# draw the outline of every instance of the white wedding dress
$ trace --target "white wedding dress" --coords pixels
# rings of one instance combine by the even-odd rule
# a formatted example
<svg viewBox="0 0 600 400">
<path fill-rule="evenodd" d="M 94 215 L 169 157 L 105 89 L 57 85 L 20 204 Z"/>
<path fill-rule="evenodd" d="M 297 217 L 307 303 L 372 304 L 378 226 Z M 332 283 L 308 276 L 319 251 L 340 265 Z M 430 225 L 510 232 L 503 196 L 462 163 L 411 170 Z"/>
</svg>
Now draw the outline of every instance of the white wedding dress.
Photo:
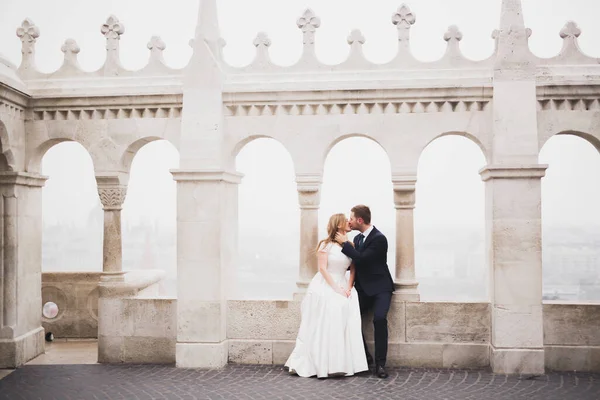
<svg viewBox="0 0 600 400">
<path fill-rule="evenodd" d="M 303 377 L 316 376 L 320 378 L 338 375 L 344 375 L 349 376 L 368 369 L 362 337 L 361 322 L 358 295 L 353 287 L 349 298 L 336 292 L 327 282 L 321 273 L 317 273 L 311 281 L 301 305 L 301 322 L 294 349 L 285 365 L 291 372 Z M 347 287 L 346 271 L 352 260 L 343 254 L 339 245 L 331 243 L 321 250 L 328 253 L 327 270 L 337 284 Z"/>
</svg>

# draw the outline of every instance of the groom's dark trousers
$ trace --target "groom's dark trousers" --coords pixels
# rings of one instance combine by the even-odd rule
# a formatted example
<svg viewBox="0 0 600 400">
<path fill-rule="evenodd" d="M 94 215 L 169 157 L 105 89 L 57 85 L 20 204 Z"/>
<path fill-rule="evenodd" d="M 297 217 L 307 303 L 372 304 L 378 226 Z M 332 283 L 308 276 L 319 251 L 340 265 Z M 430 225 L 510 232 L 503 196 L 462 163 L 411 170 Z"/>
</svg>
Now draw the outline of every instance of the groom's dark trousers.
<svg viewBox="0 0 600 400">
<path fill-rule="evenodd" d="M 385 366 L 387 356 L 388 338 L 387 315 L 390 307 L 391 299 L 394 288 L 393 281 L 387 265 L 387 257 L 388 245 L 386 237 L 374 227 L 361 246 L 359 234 L 354 240 L 354 247 L 348 242 L 343 244 L 342 252 L 353 260 L 356 268 L 355 284 L 359 297 L 361 316 L 372 310 L 374 315 L 373 319 L 375 344 L 375 363 L 379 366 Z M 366 344 L 364 343 L 367 358 L 371 357 Z"/>
</svg>

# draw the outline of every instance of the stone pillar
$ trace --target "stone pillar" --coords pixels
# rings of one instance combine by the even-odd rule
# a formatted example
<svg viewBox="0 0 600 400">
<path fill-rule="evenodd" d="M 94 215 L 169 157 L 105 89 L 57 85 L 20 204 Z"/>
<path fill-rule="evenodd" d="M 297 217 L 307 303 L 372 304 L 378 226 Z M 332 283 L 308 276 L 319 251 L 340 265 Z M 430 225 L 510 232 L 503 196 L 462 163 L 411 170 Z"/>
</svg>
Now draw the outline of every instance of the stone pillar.
<svg viewBox="0 0 600 400">
<path fill-rule="evenodd" d="M 100 199 L 102 203 L 104 212 L 103 257 L 103 274 L 101 279 L 104 281 L 115 280 L 122 280 L 124 273 L 122 269 L 122 245 L 121 222 L 121 214 L 122 206 L 125 200 L 127 187 L 125 175 L 120 174 L 110 174 L 106 175 L 97 175 L 96 177 Z"/>
<path fill-rule="evenodd" d="M 395 260 L 396 264 L 395 273 L 395 291 L 394 296 L 396 300 L 411 301 L 420 301 L 420 296 L 417 289 L 418 285 L 415 274 L 414 237 L 414 217 L 416 177 L 393 177 L 394 202 L 396 211 L 396 255 Z"/>
<path fill-rule="evenodd" d="M 322 181 L 320 174 L 297 174 L 296 180 L 298 189 L 299 203 L 301 213 L 300 218 L 300 260 L 299 277 L 297 283 L 297 293 L 304 293 L 306 290 L 310 281 L 316 273 L 318 268 L 315 250 L 318 243 L 318 212 L 320 201 L 320 189 Z"/>
<path fill-rule="evenodd" d="M 241 181 L 241 175 L 222 171 L 177 170 L 172 172 L 177 184 L 177 257 L 178 281 L 176 366 L 187 368 L 216 368 L 224 366 L 228 360 L 228 348 L 226 332 L 227 305 L 225 295 L 225 288 L 231 278 L 227 272 L 235 261 L 238 250 L 237 241 L 238 185 Z"/>
<path fill-rule="evenodd" d="M 495 373 L 506 373 L 543 374 L 545 369 L 543 338 L 541 233 L 541 179 L 545 173 L 546 166 L 538 164 L 539 149 L 537 119 L 537 107 L 536 58 L 531 53 L 528 46 L 528 38 L 531 32 L 526 29 L 520 0 L 501 0 L 500 29 L 496 32 L 497 49 L 493 73 L 492 143 L 488 157 L 489 165 L 480 172 L 486 184 L 486 245 L 489 258 L 491 291 L 491 344 L 490 363 Z"/>
<path fill-rule="evenodd" d="M 491 303 L 492 307 L 491 364 L 493 371 L 500 373 L 544 373 L 542 292 L 541 213 L 541 179 L 545 173 L 546 165 L 494 166 L 490 165 L 481 170 L 482 179 L 486 182 L 486 216 L 487 252 L 491 269 Z"/>
<path fill-rule="evenodd" d="M 42 188 L 47 178 L 40 175 L 16 172 L 2 172 L 0 176 L 0 337 L 0 368 L 16 368 L 44 352 L 44 331 L 41 325 L 42 300 L 41 295 L 42 233 Z"/>
</svg>

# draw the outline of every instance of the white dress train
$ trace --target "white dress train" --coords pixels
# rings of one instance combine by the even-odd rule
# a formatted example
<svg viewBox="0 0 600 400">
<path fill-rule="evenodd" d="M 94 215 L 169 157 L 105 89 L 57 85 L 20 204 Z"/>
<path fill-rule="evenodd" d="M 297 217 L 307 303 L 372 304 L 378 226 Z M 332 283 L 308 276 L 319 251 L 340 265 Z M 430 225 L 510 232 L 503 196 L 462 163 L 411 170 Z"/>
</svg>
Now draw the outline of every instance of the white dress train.
<svg viewBox="0 0 600 400">
<path fill-rule="evenodd" d="M 301 305 L 301 322 L 294 349 L 285 365 L 291 372 L 303 377 L 315 376 L 322 378 L 330 376 L 343 375 L 349 376 L 359 372 L 368 370 L 367 361 L 362 339 L 361 320 L 357 291 L 353 287 L 349 298 L 334 291 L 319 271 L 311 281 Z M 328 260 L 327 269 L 336 283 L 347 287 L 346 271 L 352 260 L 343 254 L 339 245 L 331 243 L 320 250 L 328 253 Z"/>
</svg>

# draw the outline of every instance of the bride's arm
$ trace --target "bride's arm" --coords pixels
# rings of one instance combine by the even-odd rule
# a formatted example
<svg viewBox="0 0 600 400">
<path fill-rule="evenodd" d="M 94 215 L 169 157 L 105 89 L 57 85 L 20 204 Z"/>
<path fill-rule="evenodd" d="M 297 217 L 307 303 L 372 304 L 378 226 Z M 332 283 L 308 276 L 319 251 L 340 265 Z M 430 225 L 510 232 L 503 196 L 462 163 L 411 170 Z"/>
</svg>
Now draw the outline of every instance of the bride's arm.
<svg viewBox="0 0 600 400">
<path fill-rule="evenodd" d="M 347 287 L 348 292 L 349 294 L 354 285 L 355 277 L 355 266 L 353 262 L 350 266 L 350 273 L 348 283 L 348 289 Z"/>
<path fill-rule="evenodd" d="M 333 290 L 343 295 L 347 296 L 345 293 L 345 289 L 336 284 L 331 275 L 327 270 L 328 256 L 328 251 L 324 249 L 320 249 L 317 254 L 318 254 L 318 267 L 319 271 L 330 286 Z"/>
</svg>

